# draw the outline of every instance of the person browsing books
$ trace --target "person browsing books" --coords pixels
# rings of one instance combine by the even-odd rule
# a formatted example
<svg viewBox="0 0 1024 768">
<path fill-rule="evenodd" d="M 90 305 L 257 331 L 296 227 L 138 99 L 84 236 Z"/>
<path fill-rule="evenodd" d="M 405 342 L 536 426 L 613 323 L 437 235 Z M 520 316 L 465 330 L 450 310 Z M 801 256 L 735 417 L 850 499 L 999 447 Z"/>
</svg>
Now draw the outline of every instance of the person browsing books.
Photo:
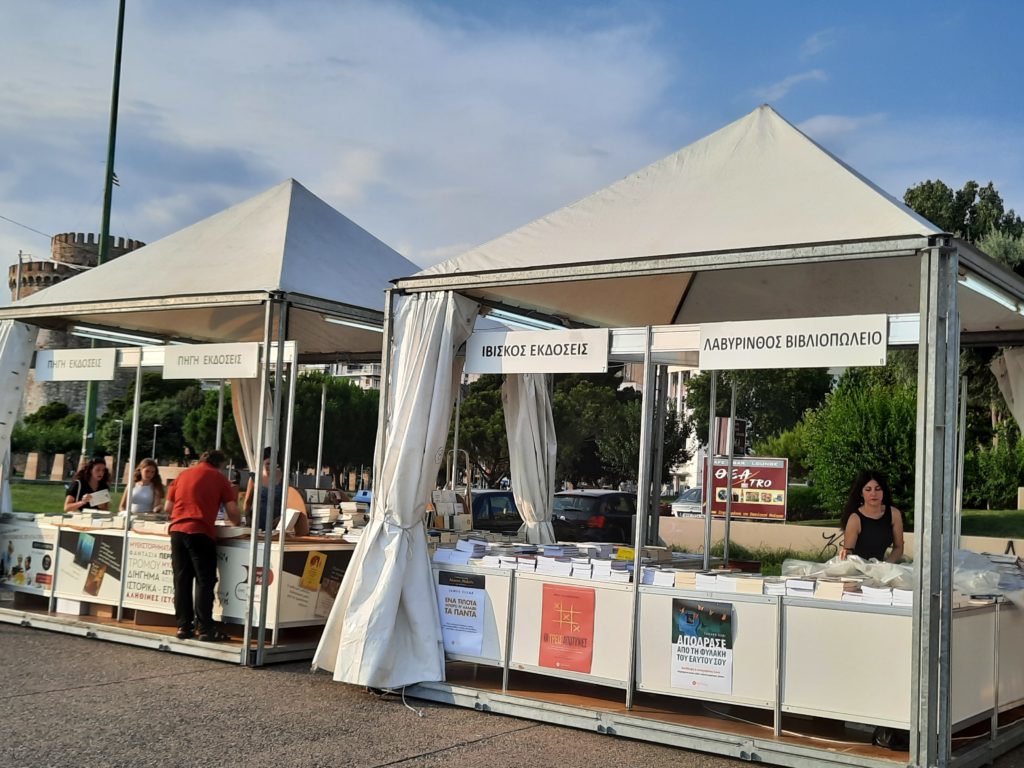
<svg viewBox="0 0 1024 768">
<path fill-rule="evenodd" d="M 282 496 L 286 491 L 283 481 L 283 474 L 280 467 L 276 467 L 271 471 L 270 447 L 266 447 L 263 453 L 262 467 L 258 492 L 258 506 L 256 526 L 260 529 L 265 529 L 265 522 L 268 518 L 267 509 L 269 505 L 269 489 L 272 481 L 274 489 L 274 504 L 275 508 L 271 516 L 272 522 L 271 527 L 275 527 L 279 524 L 280 516 L 279 512 Z M 254 481 L 250 476 L 243 501 L 243 508 L 247 517 L 251 518 L 254 500 L 257 492 Z M 294 533 L 299 536 L 306 536 L 309 531 L 309 522 L 305 512 L 300 510 L 294 525 Z"/>
<path fill-rule="evenodd" d="M 169 527 L 174 585 L 174 602 L 178 639 L 189 639 L 197 629 L 199 641 L 217 642 L 230 639 L 213 621 L 214 588 L 217 578 L 216 568 L 217 564 L 215 522 L 221 505 L 233 525 L 241 524 L 236 490 L 220 470 L 226 458 L 220 451 L 209 451 L 202 454 L 198 463 L 183 472 L 168 489 L 164 508 L 171 518 Z"/>
<path fill-rule="evenodd" d="M 162 511 L 165 491 L 156 461 L 151 458 L 144 458 L 135 469 L 133 476 L 133 485 L 131 491 L 131 513 L 148 513 Z M 125 512 L 129 494 L 126 490 L 121 496 L 120 507 L 121 514 Z"/>
<path fill-rule="evenodd" d="M 891 492 L 884 474 L 872 469 L 860 473 L 853 482 L 840 521 L 843 532 L 843 544 L 840 554 L 842 560 L 852 553 L 866 560 L 872 559 L 897 563 L 902 559 L 904 550 L 903 524 L 901 511 L 893 506 Z"/>
<path fill-rule="evenodd" d="M 64 512 L 72 512 L 85 509 L 109 510 L 109 480 L 110 474 L 104 457 L 99 457 L 92 458 L 80 467 L 69 487 L 64 504 Z"/>
</svg>

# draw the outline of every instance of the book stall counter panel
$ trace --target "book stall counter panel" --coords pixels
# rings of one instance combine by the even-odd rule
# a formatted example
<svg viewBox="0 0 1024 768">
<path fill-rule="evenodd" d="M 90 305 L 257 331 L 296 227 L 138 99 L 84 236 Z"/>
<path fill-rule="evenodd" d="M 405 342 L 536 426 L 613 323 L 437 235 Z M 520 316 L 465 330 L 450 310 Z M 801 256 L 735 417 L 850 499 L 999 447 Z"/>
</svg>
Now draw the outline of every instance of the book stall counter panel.
<svg viewBox="0 0 1024 768">
<path fill-rule="evenodd" d="M 306 626 L 317 626 L 325 624 L 338 592 L 353 551 L 352 545 L 342 542 L 309 542 L 285 543 L 283 572 L 278 572 L 281 545 L 274 543 L 271 547 L 268 587 L 267 628 L 272 629 Z M 235 539 L 220 542 L 218 548 L 218 581 L 215 592 L 214 616 L 219 620 L 232 623 L 243 623 L 247 604 L 251 546 L 249 541 Z M 256 593 L 252 618 L 254 625 L 258 623 L 262 589 L 264 544 L 257 545 Z"/>
<path fill-rule="evenodd" d="M 999 641 L 998 653 L 999 665 L 998 686 L 999 710 L 1003 711 L 1024 704 L 1024 611 L 1008 602 L 1004 602 L 999 605 L 998 620 Z"/>
<path fill-rule="evenodd" d="M 780 611 L 778 600 L 772 597 L 640 587 L 639 640 L 637 659 L 637 687 L 640 691 L 767 708 L 775 706 Z M 730 628 L 729 654 L 719 652 L 720 659 L 713 659 L 709 651 L 706 665 L 695 659 L 698 674 L 687 673 L 685 660 L 681 658 L 679 622 L 683 620 L 688 609 L 699 612 L 706 607 L 714 614 L 728 613 Z M 703 665 L 719 678 L 705 684 L 698 672 Z M 684 638 L 682 646 L 689 646 Z"/>
<path fill-rule="evenodd" d="M 58 533 L 59 556 L 57 562 L 54 589 L 57 597 L 76 601 L 116 606 L 121 596 L 122 560 L 125 538 L 123 530 L 105 528 L 89 530 L 64 526 Z"/>
<path fill-rule="evenodd" d="M 513 613 L 513 627 L 510 668 L 519 670 L 623 688 L 628 682 L 633 585 L 628 583 L 613 583 L 517 572 Z"/>
<path fill-rule="evenodd" d="M 509 615 L 514 571 L 444 564 L 435 564 L 432 568 L 446 658 L 453 661 L 465 661 L 503 667 L 507 645 Z"/>
<path fill-rule="evenodd" d="M 19 515 L 2 515 L 0 519 L 0 588 L 42 596 L 49 596 L 53 586 L 55 574 L 55 559 L 58 528 L 48 524 L 40 524 L 33 515 L 31 520 L 22 519 Z"/>
<path fill-rule="evenodd" d="M 951 717 L 953 724 L 964 724 L 984 713 L 991 712 L 996 705 L 995 691 L 996 608 L 994 604 L 984 606 L 968 607 L 954 610 L 951 633 Z M 1020 650 L 1016 655 L 1000 660 L 1001 667 L 1006 668 L 1016 666 L 1020 659 Z"/>
</svg>

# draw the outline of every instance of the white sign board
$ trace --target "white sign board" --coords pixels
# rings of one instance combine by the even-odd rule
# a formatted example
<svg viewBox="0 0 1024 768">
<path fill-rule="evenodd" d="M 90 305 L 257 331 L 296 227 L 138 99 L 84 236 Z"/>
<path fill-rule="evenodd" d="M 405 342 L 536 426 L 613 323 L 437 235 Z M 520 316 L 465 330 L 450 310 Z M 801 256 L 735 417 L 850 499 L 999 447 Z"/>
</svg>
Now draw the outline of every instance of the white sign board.
<svg viewBox="0 0 1024 768">
<path fill-rule="evenodd" d="M 188 345 L 167 346 L 165 350 L 163 377 L 167 379 L 244 379 L 257 377 L 259 364 L 259 344 L 252 343 Z"/>
<path fill-rule="evenodd" d="M 523 331 L 484 331 L 472 333 L 466 344 L 466 373 L 560 373 L 607 372 L 609 333 L 607 329 L 582 329 L 577 330 Z"/>
<path fill-rule="evenodd" d="M 788 319 L 701 324 L 699 367 L 704 370 L 803 368 L 824 368 L 836 366 L 880 366 L 886 363 L 887 337 L 887 315 L 871 315 Z"/>
<path fill-rule="evenodd" d="M 36 381 L 100 381 L 113 380 L 115 373 L 117 350 L 112 347 L 80 350 L 41 350 L 36 353 L 35 374 Z"/>
</svg>

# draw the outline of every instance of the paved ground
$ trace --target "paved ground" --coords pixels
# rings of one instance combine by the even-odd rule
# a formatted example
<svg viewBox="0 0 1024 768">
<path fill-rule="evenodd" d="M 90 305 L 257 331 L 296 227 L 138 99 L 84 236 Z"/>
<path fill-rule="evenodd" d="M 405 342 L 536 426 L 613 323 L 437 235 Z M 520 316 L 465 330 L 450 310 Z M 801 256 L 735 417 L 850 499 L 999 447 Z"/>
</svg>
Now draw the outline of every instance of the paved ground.
<svg viewBox="0 0 1024 768">
<path fill-rule="evenodd" d="M 380 697 L 309 672 L 307 662 L 281 665 L 255 670 L 0 623 L 0 723 L 0 763 L 4 766 L 276 766 L 313 766 L 499 768 L 564 768 L 626 765 L 721 768 L 748 765 L 743 762 L 414 700 L 410 702 L 423 712 L 419 717 L 394 696 Z M 1024 751 L 1019 750 L 998 762 L 999 768 L 1024 768 Z"/>
</svg>

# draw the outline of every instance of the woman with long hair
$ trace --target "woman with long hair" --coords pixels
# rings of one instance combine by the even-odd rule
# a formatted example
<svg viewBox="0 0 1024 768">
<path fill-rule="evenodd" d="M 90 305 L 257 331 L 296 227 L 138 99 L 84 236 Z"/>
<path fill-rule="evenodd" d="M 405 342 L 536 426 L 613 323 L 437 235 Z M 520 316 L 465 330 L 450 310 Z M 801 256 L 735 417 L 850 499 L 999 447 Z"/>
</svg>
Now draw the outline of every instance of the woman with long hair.
<svg viewBox="0 0 1024 768">
<path fill-rule="evenodd" d="M 140 462 L 134 471 L 131 495 L 131 510 L 133 514 L 142 513 L 161 512 L 163 508 L 163 502 L 166 494 L 156 461 L 147 457 Z M 120 509 L 121 513 L 125 513 L 128 497 L 128 489 L 121 496 Z"/>
<path fill-rule="evenodd" d="M 84 508 L 104 510 L 109 510 L 109 501 L 97 504 L 93 503 L 92 496 L 100 491 L 108 491 L 110 474 L 104 457 L 97 456 L 82 464 L 69 487 L 64 504 L 64 512 L 78 511 Z"/>
<path fill-rule="evenodd" d="M 884 474 L 874 470 L 861 471 L 852 483 L 847 501 L 841 516 L 840 525 L 844 533 L 843 545 L 839 556 L 844 559 L 848 554 L 854 554 L 866 560 L 873 559 L 880 561 L 898 562 L 902 559 L 904 548 L 902 514 L 892 503 L 891 491 Z"/>
</svg>

